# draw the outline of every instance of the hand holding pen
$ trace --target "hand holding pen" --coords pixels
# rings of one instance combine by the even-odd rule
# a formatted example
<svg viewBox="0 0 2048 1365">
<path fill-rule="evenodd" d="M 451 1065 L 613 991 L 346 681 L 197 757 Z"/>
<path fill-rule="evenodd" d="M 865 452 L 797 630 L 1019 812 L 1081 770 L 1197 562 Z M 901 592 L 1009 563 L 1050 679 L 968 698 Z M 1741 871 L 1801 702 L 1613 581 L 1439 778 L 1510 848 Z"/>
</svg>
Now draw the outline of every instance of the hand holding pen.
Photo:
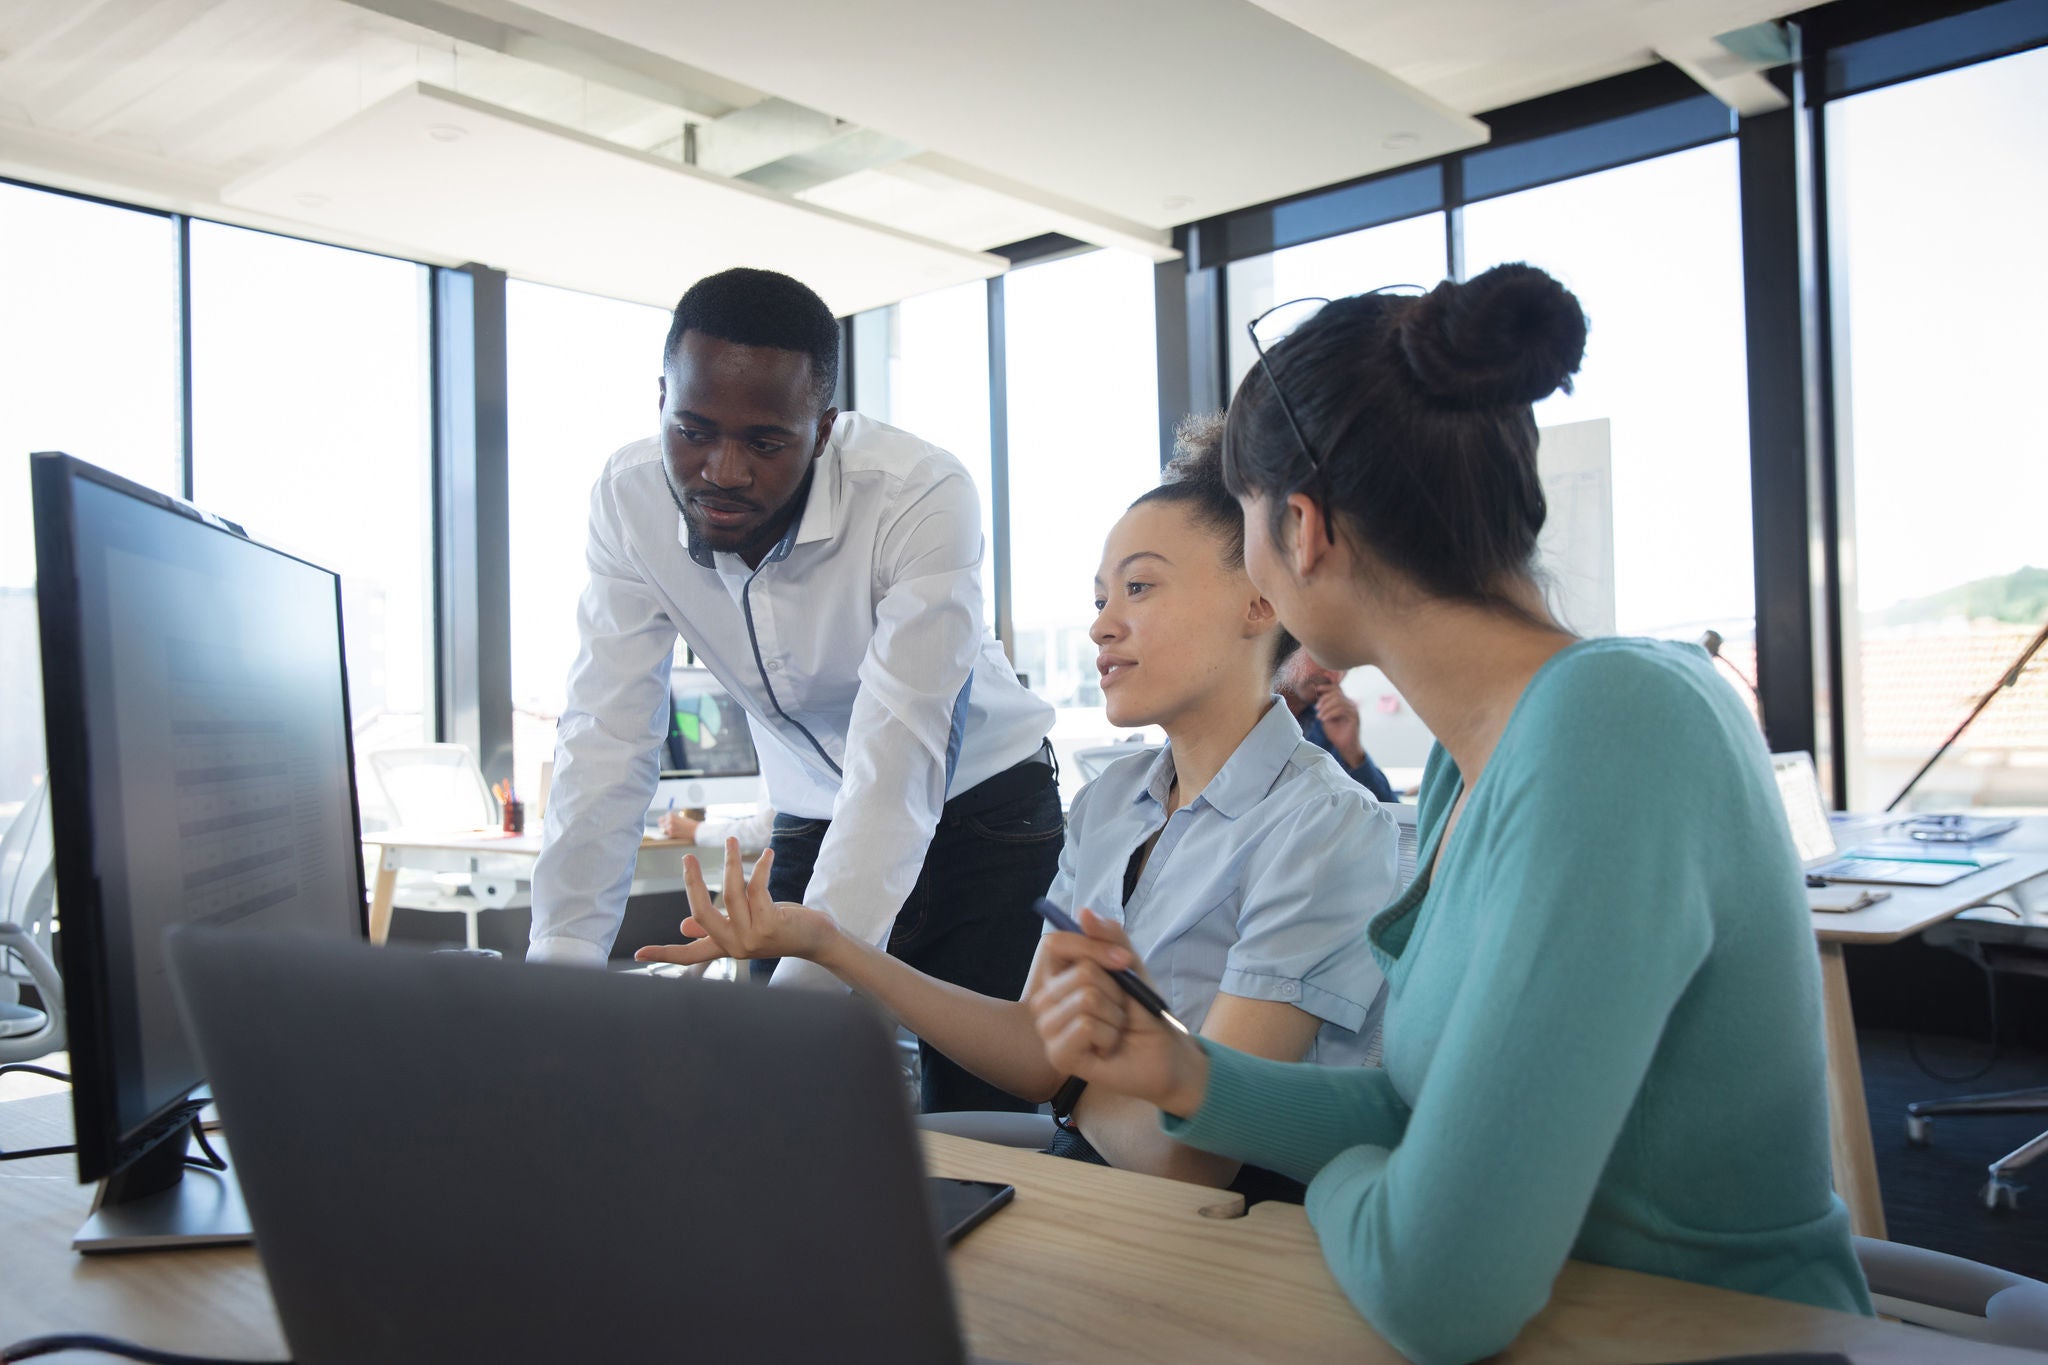
<svg viewBox="0 0 2048 1365">
<path fill-rule="evenodd" d="M 1159 1002 L 1156 990 L 1139 975 L 1143 967 L 1120 926 L 1083 908 L 1074 932 L 1057 932 L 1044 936 L 1038 984 L 1026 1001 L 1053 1067 L 1095 1085 L 1133 1096 L 1183 1118 L 1199 1108 L 1208 1080 L 1208 1057 L 1161 1002 L 1157 1014 L 1145 995 Z M 1143 995 L 1118 979 L 1125 975 L 1140 984 Z"/>
</svg>

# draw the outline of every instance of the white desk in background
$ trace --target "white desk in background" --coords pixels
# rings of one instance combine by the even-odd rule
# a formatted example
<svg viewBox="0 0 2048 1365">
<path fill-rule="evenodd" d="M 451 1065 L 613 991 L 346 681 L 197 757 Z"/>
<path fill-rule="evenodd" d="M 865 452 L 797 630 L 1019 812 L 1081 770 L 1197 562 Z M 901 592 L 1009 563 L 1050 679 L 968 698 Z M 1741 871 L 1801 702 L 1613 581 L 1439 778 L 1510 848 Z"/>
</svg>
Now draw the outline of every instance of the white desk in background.
<svg viewBox="0 0 2048 1365">
<path fill-rule="evenodd" d="M 1898 942 L 1996 897 L 2007 895 L 2048 872 L 2048 817 L 2027 817 L 2009 834 L 1967 845 L 1929 844 L 1930 856 L 1986 851 L 2008 855 L 2007 860 L 1941 887 L 1885 886 L 1888 897 L 1864 909 L 1842 913 L 1816 912 L 1811 916 L 1822 965 L 1830 1125 L 1836 1188 L 1848 1206 L 1854 1232 L 1882 1239 L 1886 1231 L 1844 959 L 1845 943 L 1880 945 Z M 1876 837 L 1894 820 L 1880 817 L 1837 818 L 1836 833 L 1845 851 Z"/>
<path fill-rule="evenodd" d="M 365 833 L 362 843 L 373 851 L 375 874 L 368 920 L 370 942 L 381 945 L 387 940 L 398 874 L 402 870 L 475 873 L 484 860 L 524 859 L 529 865 L 518 874 L 521 880 L 531 880 L 530 863 L 540 855 L 541 835 L 537 832 L 512 836 L 496 830 L 436 831 L 394 829 Z M 650 830 L 638 850 L 630 895 L 680 891 L 684 887 L 683 856 L 697 851 L 709 885 L 717 890 L 722 870 L 722 858 L 713 857 L 689 841 L 665 838 Z"/>
</svg>

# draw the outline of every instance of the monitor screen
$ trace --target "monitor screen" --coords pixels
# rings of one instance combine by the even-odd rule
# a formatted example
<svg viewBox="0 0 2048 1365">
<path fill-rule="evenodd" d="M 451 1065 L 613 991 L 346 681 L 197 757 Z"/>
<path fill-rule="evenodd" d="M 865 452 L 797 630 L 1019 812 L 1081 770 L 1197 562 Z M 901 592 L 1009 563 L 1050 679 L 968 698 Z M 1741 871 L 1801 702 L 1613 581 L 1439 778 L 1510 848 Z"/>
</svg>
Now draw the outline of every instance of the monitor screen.
<svg viewBox="0 0 2048 1365">
<path fill-rule="evenodd" d="M 364 897 L 336 575 L 249 540 L 215 519 L 66 457 L 36 456 L 36 506 L 47 731 L 64 968 L 69 994 L 82 1177 L 120 1163 L 122 1150 L 204 1079 L 177 1013 L 162 948 L 167 929 L 187 922 L 353 939 L 362 934 Z"/>
<path fill-rule="evenodd" d="M 1799 857 L 1807 867 L 1831 858 L 1836 851 L 1836 845 L 1812 760 L 1804 751 L 1772 755 L 1774 773 Z"/>
<path fill-rule="evenodd" d="M 744 777 L 757 775 L 759 766 L 744 712 L 705 669 L 686 668 L 673 671 L 671 678 L 668 736 L 663 759 L 663 778 L 697 777 Z"/>
</svg>

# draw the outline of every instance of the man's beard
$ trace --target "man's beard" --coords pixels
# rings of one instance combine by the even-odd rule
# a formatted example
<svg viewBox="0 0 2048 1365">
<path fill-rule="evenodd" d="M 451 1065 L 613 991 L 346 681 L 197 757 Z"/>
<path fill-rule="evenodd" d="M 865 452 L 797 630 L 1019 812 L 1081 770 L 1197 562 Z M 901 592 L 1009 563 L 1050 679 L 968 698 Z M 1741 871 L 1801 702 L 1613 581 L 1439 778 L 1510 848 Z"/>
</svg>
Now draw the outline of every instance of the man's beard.
<svg viewBox="0 0 2048 1365">
<path fill-rule="evenodd" d="M 779 537 L 772 514 L 743 541 L 735 545 L 719 544 L 713 541 L 674 483 L 667 465 L 663 460 L 662 471 L 665 485 L 685 524 L 692 549 L 706 548 L 718 552 L 730 553 L 745 557 L 771 546 Z"/>
</svg>

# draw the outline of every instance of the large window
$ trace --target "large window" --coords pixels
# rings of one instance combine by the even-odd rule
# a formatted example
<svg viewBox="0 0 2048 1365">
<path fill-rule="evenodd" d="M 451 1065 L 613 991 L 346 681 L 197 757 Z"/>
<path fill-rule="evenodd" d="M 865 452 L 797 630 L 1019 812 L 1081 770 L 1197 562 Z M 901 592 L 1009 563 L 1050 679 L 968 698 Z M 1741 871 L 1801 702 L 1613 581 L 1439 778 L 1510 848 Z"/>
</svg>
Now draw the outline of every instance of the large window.
<svg viewBox="0 0 2048 1365">
<path fill-rule="evenodd" d="M 1838 414 L 1854 563 L 1845 577 L 1844 617 L 1851 799 L 1856 808 L 1882 807 L 2011 664 L 2048 614 L 2048 444 L 2042 433 L 2038 396 L 2048 361 L 2040 320 L 2048 314 L 2048 266 L 2037 246 L 2048 208 L 2048 50 L 2039 50 L 1835 102 L 1827 113 L 1838 372 L 1846 375 L 1848 400 Z M 1916 790 L 1911 805 L 2048 805 L 2048 656 L 2039 656 L 2017 688 L 2001 695 Z"/>
<path fill-rule="evenodd" d="M 340 573 L 351 708 L 357 754 L 432 740 L 430 440 L 424 268 L 414 263 L 197 221 L 191 236 L 194 501 L 244 525 L 251 535 Z M 366 821 L 381 819 L 381 795 L 364 781 L 361 796 Z"/>
<path fill-rule="evenodd" d="M 886 383 L 872 385 L 863 376 L 856 405 L 865 414 L 908 431 L 949 451 L 965 465 L 980 492 L 984 543 L 982 579 L 987 622 L 994 626 L 993 484 L 991 460 L 986 282 L 975 281 L 904 300 L 888 310 L 889 340 Z"/>
<path fill-rule="evenodd" d="M 1256 359 L 1246 329 L 1248 323 L 1276 305 L 1307 297 L 1340 298 L 1401 283 L 1431 288 L 1449 273 L 1445 214 L 1431 213 L 1238 261 L 1228 265 L 1225 294 L 1228 309 L 1229 379 L 1233 390 Z"/>
<path fill-rule="evenodd" d="M 1153 265 L 1137 255 L 1102 250 L 1012 272 L 1005 280 L 1009 481 L 1015 663 L 1032 687 L 1059 709 L 1053 741 L 1063 755 L 1120 738 L 1104 717 L 1089 628 L 1094 618 L 1092 585 L 1108 530 L 1133 499 L 1159 480 Z M 1062 762 L 1071 786 L 1079 773 L 1078 764 Z"/>
<path fill-rule="evenodd" d="M 34 450 L 62 450 L 174 495 L 180 491 L 178 380 L 177 257 L 171 219 L 0 183 L 0 429 L 0 830 L 5 828 L 44 770 L 38 640 L 34 599 L 35 565 L 27 456 Z"/>
<path fill-rule="evenodd" d="M 538 792 L 540 766 L 553 757 L 555 724 L 565 702 L 566 678 L 577 651 L 576 604 L 588 577 L 585 556 L 589 494 L 608 456 L 628 442 L 657 435 L 662 351 L 670 314 L 661 309 L 513 280 L 507 284 L 509 478 L 511 581 L 511 682 L 514 711 L 515 785 L 524 792 Z"/>
<path fill-rule="evenodd" d="M 1469 277 L 1497 263 L 1525 261 L 1553 273 L 1577 294 L 1591 323 L 1586 355 L 1572 394 L 1552 396 L 1535 409 L 1541 427 L 1574 427 L 1545 437 L 1545 482 L 1553 503 L 1547 568 L 1573 625 L 1586 630 L 1692 639 L 1713 628 L 1730 641 L 1726 653 L 1752 678 L 1754 609 L 1743 288 L 1736 145 L 1730 140 L 1473 204 L 1464 211 L 1464 254 Z"/>
</svg>

